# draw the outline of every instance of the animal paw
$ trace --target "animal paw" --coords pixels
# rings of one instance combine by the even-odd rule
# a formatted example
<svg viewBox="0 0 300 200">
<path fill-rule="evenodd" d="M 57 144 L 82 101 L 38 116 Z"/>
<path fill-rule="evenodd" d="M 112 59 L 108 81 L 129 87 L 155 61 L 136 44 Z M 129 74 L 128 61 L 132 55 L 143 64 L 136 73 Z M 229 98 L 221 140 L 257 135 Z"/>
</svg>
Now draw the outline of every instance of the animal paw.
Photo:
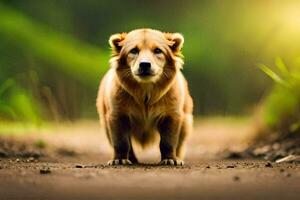
<svg viewBox="0 0 300 200">
<path fill-rule="evenodd" d="M 130 160 L 126 159 L 115 159 L 108 161 L 107 165 L 108 163 L 109 166 L 118 165 L 131 165 L 132 163 Z"/>
<path fill-rule="evenodd" d="M 183 166 L 184 164 L 185 163 L 181 160 L 177 159 L 164 159 L 158 164 L 162 165 L 177 166 Z"/>
</svg>

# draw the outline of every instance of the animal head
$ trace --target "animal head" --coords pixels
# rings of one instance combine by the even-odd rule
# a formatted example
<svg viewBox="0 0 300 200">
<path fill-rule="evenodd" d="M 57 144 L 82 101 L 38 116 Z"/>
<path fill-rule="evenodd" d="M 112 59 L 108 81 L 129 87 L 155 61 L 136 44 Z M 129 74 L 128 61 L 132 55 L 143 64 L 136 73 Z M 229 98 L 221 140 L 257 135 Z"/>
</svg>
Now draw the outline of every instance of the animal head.
<svg viewBox="0 0 300 200">
<path fill-rule="evenodd" d="M 112 57 L 110 61 L 111 65 L 116 68 L 119 76 L 123 79 L 131 79 L 137 82 L 146 83 L 155 83 L 163 79 L 172 79 L 177 71 L 182 67 L 183 63 L 181 51 L 184 41 L 184 39 L 182 35 L 178 33 L 165 33 L 151 29 L 139 29 L 126 33 L 120 33 L 112 35 L 109 40 L 109 43 L 112 49 Z"/>
</svg>

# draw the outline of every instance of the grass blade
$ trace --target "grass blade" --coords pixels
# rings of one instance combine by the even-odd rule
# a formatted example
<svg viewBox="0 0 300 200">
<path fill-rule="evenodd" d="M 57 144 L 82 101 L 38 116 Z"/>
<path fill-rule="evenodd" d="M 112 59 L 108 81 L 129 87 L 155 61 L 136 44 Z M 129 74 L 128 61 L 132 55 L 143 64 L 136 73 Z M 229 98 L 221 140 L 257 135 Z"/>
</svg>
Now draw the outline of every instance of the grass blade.
<svg viewBox="0 0 300 200">
<path fill-rule="evenodd" d="M 269 68 L 266 66 L 262 64 L 259 64 L 258 67 L 266 74 L 277 83 L 285 86 L 287 85 L 285 81 L 279 76 Z"/>
<path fill-rule="evenodd" d="M 275 64 L 280 71 L 280 72 L 283 76 L 288 77 L 290 76 L 290 73 L 288 69 L 281 58 L 279 57 L 278 56 L 275 60 Z"/>
</svg>

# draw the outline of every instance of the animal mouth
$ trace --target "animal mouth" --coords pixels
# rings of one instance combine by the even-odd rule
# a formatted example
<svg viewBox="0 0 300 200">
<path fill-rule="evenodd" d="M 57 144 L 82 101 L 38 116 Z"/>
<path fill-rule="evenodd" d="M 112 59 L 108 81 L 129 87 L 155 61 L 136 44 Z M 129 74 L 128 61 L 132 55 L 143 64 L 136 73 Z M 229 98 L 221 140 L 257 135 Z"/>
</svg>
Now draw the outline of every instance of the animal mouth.
<svg viewBox="0 0 300 200">
<path fill-rule="evenodd" d="M 157 74 L 150 72 L 139 72 L 141 73 L 137 73 L 134 75 L 141 77 L 149 77 L 154 76 Z"/>
</svg>

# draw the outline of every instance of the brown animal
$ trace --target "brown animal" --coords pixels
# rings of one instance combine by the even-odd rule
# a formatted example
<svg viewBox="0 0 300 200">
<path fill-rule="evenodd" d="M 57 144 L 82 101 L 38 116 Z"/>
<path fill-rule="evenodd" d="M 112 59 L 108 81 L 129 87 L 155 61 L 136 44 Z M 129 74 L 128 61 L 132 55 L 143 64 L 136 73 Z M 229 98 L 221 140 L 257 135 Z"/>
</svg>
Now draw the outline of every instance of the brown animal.
<svg viewBox="0 0 300 200">
<path fill-rule="evenodd" d="M 112 57 L 110 60 L 110 69 L 104 77 L 100 85 L 97 101 L 97 106 L 101 121 L 106 131 L 110 143 L 114 150 L 114 156 L 112 160 L 107 163 L 110 165 L 116 165 L 137 163 L 138 161 L 134 153 L 132 145 L 132 139 L 144 146 L 154 141 L 155 135 L 160 135 L 160 144 L 161 160 L 160 164 L 165 165 L 183 165 L 184 144 L 187 136 L 192 131 L 192 114 L 193 104 L 192 99 L 189 93 L 187 83 L 181 71 L 183 63 L 181 51 L 184 41 L 183 35 L 176 33 L 165 33 L 151 29 L 138 29 L 127 33 L 113 34 L 108 41 L 112 49 Z"/>
</svg>

